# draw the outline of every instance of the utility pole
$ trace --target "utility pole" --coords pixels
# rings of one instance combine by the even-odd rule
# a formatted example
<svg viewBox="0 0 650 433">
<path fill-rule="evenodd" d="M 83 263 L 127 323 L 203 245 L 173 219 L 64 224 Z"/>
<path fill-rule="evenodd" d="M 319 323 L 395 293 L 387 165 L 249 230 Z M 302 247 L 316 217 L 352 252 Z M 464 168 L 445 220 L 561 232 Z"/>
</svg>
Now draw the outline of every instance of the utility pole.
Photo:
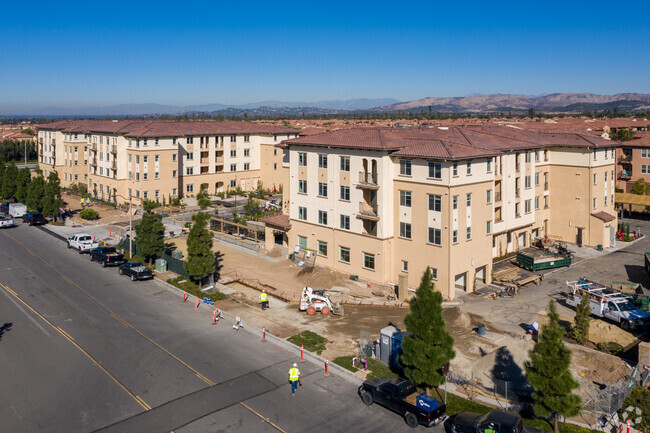
<svg viewBox="0 0 650 433">
<path fill-rule="evenodd" d="M 132 258 L 133 254 L 132 245 L 132 234 L 133 236 L 132 229 L 132 197 L 133 196 L 129 195 L 129 246 L 130 260 L 134 260 Z"/>
</svg>

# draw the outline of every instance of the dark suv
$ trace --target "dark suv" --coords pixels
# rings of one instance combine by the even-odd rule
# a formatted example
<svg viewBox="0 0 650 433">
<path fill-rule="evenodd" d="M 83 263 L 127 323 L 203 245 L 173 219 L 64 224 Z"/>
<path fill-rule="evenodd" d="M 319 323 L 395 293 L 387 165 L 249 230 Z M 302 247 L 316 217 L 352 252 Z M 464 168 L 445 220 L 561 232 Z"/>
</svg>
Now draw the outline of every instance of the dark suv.
<svg viewBox="0 0 650 433">
<path fill-rule="evenodd" d="M 42 225 L 47 223 L 47 221 L 41 213 L 27 212 L 22 216 L 23 223 L 29 223 L 29 225 Z"/>
</svg>

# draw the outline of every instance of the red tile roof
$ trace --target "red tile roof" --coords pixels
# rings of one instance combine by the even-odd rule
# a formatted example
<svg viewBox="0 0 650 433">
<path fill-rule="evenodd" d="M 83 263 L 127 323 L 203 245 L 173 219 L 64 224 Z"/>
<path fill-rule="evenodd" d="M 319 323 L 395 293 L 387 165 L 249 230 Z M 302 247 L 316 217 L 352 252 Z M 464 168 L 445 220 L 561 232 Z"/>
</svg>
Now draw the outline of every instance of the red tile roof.
<svg viewBox="0 0 650 433">
<path fill-rule="evenodd" d="M 259 220 L 270 226 L 274 226 L 283 229 L 287 230 L 291 228 L 290 220 L 289 215 L 283 214 L 278 214 L 274 215 L 266 216 Z"/>
<path fill-rule="evenodd" d="M 612 221 L 616 219 L 616 217 L 606 212 L 602 211 L 594 213 L 591 214 L 591 215 L 603 221 L 604 222 L 608 222 Z"/>
<path fill-rule="evenodd" d="M 620 146 L 620 143 L 587 134 L 559 132 L 543 132 L 517 129 L 503 126 L 462 126 L 460 127 L 393 128 L 358 128 L 334 131 L 284 141 L 283 144 L 289 146 L 298 145 L 339 148 L 348 148 L 385 151 L 397 156 L 407 156 L 442 159 L 462 159 L 501 154 L 508 151 L 552 147 L 570 147 L 591 148 Z"/>
</svg>

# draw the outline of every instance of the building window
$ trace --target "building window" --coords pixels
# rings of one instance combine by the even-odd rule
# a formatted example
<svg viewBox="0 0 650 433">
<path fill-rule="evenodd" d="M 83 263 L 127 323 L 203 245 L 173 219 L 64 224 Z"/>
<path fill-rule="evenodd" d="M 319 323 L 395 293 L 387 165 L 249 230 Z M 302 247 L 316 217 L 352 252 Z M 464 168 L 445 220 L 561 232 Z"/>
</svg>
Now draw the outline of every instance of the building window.
<svg viewBox="0 0 650 433">
<path fill-rule="evenodd" d="M 607 182 L 608 173 L 606 172 L 604 172 L 604 181 Z"/>
<path fill-rule="evenodd" d="M 274 170 L 277 170 L 278 169 L 278 165 L 279 164 L 275 163 L 273 165 Z"/>
<path fill-rule="evenodd" d="M 346 215 L 340 215 L 340 228 L 346 230 L 350 230 L 350 216 Z"/>
<path fill-rule="evenodd" d="M 407 239 L 411 239 L 411 224 L 409 223 L 400 222 L 400 232 L 399 237 Z"/>
<path fill-rule="evenodd" d="M 159 162 L 159 155 L 155 155 L 154 157 L 154 161 L 157 162 Z"/>
<path fill-rule="evenodd" d="M 172 175 L 173 173 L 173 178 L 177 178 L 177 170 L 173 170 Z"/>
<path fill-rule="evenodd" d="M 277 149 L 274 149 L 273 151 L 273 155 L 276 156 L 277 156 Z"/>
<path fill-rule="evenodd" d="M 250 136 L 248 135 L 244 135 L 244 142 L 250 142 Z"/>
<path fill-rule="evenodd" d="M 525 199 L 524 206 L 524 210 L 526 214 L 531 213 L 531 208 L 532 200 L 530 199 L 526 200 Z"/>
<path fill-rule="evenodd" d="M 516 217 L 520 217 L 520 203 L 515 203 L 515 215 Z"/>
<path fill-rule="evenodd" d="M 400 160 L 400 175 L 410 176 L 412 175 L 411 164 L 411 160 Z"/>
<path fill-rule="evenodd" d="M 428 162 L 428 177 L 434 179 L 441 179 L 442 164 L 439 162 Z"/>
<path fill-rule="evenodd" d="M 149 156 L 145 155 L 143 157 L 143 163 L 147 163 L 148 161 L 148 157 Z M 108 154 L 107 156 L 107 161 L 108 159 Z"/>
<path fill-rule="evenodd" d="M 321 197 L 327 197 L 328 195 L 328 187 L 327 183 L 323 183 L 319 182 L 318 189 L 318 196 Z"/>
<path fill-rule="evenodd" d="M 597 174 L 593 174 L 593 183 L 594 185 L 597 184 Z"/>
<path fill-rule="evenodd" d="M 318 157 L 318 167 L 320 168 L 327 169 L 327 155 L 325 154 L 319 154 Z"/>
<path fill-rule="evenodd" d="M 300 249 L 305 250 L 307 249 L 307 238 L 303 236 L 298 236 L 298 245 Z"/>
<path fill-rule="evenodd" d="M 250 163 L 244 163 L 244 167 L 243 170 L 245 171 L 249 171 L 250 169 Z"/>
<path fill-rule="evenodd" d="M 403 272 L 408 272 L 408 261 L 401 261 L 401 268 Z"/>
<path fill-rule="evenodd" d="M 433 228 L 429 227 L 428 230 L 428 243 L 435 245 L 441 245 L 441 230 L 437 228 Z"/>
<path fill-rule="evenodd" d="M 159 190 L 155 190 L 155 195 L 154 193 L 155 198 L 159 198 Z"/>
<path fill-rule="evenodd" d="M 458 243 L 458 230 L 453 230 L 452 233 L 452 243 L 454 244 Z"/>
<path fill-rule="evenodd" d="M 327 257 L 328 253 L 328 245 L 327 243 L 322 241 L 318 241 L 318 255 L 322 256 Z"/>
<path fill-rule="evenodd" d="M 187 137 L 187 144 L 193 144 L 193 137 Z"/>
<path fill-rule="evenodd" d="M 348 186 L 341 185 L 340 188 L 340 200 L 349 201 L 350 201 L 350 187 Z"/>
<path fill-rule="evenodd" d="M 490 233 L 491 235 L 492 230 L 491 226 L 492 222 L 491 221 L 487 221 L 487 223 L 486 228 L 488 236 Z"/>
<path fill-rule="evenodd" d="M 487 171 L 488 173 L 492 172 L 492 158 L 488 158 L 487 161 Z"/>
<path fill-rule="evenodd" d="M 472 173 L 472 165 L 471 161 L 467 161 L 466 172 L 467 175 L 471 175 Z"/>
<path fill-rule="evenodd" d="M 367 269 L 374 270 L 375 268 L 375 255 L 373 254 L 365 253 L 364 251 L 363 256 L 363 267 Z"/>
<path fill-rule="evenodd" d="M 235 188 L 237 187 L 237 183 L 236 179 L 232 179 L 234 180 L 230 180 L 230 188 Z"/>
<path fill-rule="evenodd" d="M 138 172 L 134 173 L 136 174 L 136 179 L 134 180 L 139 181 L 140 179 L 140 173 Z M 104 174 L 103 173 L 103 171 L 101 167 L 100 168 L 100 175 Z"/>
<path fill-rule="evenodd" d="M 230 152 L 230 157 L 236 157 L 236 153 L 237 153 L 236 149 L 231 149 Z"/>
<path fill-rule="evenodd" d="M 453 210 L 457 210 L 458 208 L 458 196 L 453 196 L 452 199 L 452 208 Z"/>
<path fill-rule="evenodd" d="M 607 206 L 607 197 L 605 194 L 604 199 L 604 206 Z"/>
<path fill-rule="evenodd" d="M 597 205 L 597 200 L 595 197 L 593 200 L 593 209 L 596 209 Z"/>
<path fill-rule="evenodd" d="M 441 212 L 441 196 L 439 195 L 433 195 L 429 194 L 428 197 L 428 208 L 430 211 Z"/>
<path fill-rule="evenodd" d="M 319 210 L 318 215 L 318 220 L 319 224 L 326 225 L 328 224 L 328 216 L 327 211 L 325 211 Z"/>
<path fill-rule="evenodd" d="M 237 139 L 237 136 L 235 135 L 231 135 L 230 138 L 230 142 L 232 143 L 236 143 Z"/>
<path fill-rule="evenodd" d="M 540 177 L 539 172 L 536 172 L 535 175 L 535 186 L 539 186 L 540 184 Z"/>
<path fill-rule="evenodd" d="M 158 146 L 159 144 L 159 139 L 157 138 L 155 138 L 155 145 Z"/>
<path fill-rule="evenodd" d="M 175 161 L 173 162 L 177 161 L 177 154 L 175 153 L 173 154 L 172 155 L 172 161 Z"/>
<path fill-rule="evenodd" d="M 350 249 L 346 247 L 340 246 L 339 249 L 339 261 L 343 262 L 344 263 L 350 263 Z"/>
<path fill-rule="evenodd" d="M 155 179 L 159 179 L 159 172 L 155 172 Z"/>
<path fill-rule="evenodd" d="M 537 196 L 535 198 L 535 208 L 536 210 L 540 209 L 540 198 L 541 197 Z"/>
<path fill-rule="evenodd" d="M 237 170 L 237 164 L 230 164 L 230 171 L 233 172 Z"/>
<path fill-rule="evenodd" d="M 173 188 L 172 190 L 172 194 L 173 196 L 177 196 L 177 188 Z"/>
<path fill-rule="evenodd" d="M 305 180 L 298 180 L 298 193 L 306 194 L 307 192 L 307 181 Z"/>
<path fill-rule="evenodd" d="M 487 190 L 487 204 L 493 203 L 492 202 L 492 190 Z"/>
<path fill-rule="evenodd" d="M 341 156 L 340 159 L 340 171 L 349 172 L 350 170 L 350 157 L 348 156 Z"/>
<path fill-rule="evenodd" d="M 399 190 L 400 198 L 400 206 L 411 207 L 411 192 L 409 191 L 403 191 Z"/>
<path fill-rule="evenodd" d="M 146 199 L 148 198 L 148 191 L 144 191 L 143 194 L 143 198 Z M 108 194 L 108 191 L 107 192 Z"/>
<path fill-rule="evenodd" d="M 149 173 L 145 172 L 143 174 L 143 180 L 148 180 L 148 174 Z"/>
<path fill-rule="evenodd" d="M 530 163 L 531 161 L 531 152 L 529 151 L 528 150 L 525 154 L 525 161 L 526 163 Z"/>
<path fill-rule="evenodd" d="M 469 192 L 466 196 L 466 205 L 467 207 L 471 207 L 472 201 L 472 194 L 470 193 Z"/>
<path fill-rule="evenodd" d="M 466 240 L 471 240 L 472 236 L 472 231 L 471 226 L 468 226 L 466 229 Z"/>
<path fill-rule="evenodd" d="M 250 149 L 244 149 L 244 157 L 249 157 L 250 155 Z"/>
<path fill-rule="evenodd" d="M 453 162 L 452 169 L 452 175 L 454 176 L 458 176 L 458 164 L 457 162 Z"/>
<path fill-rule="evenodd" d="M 307 218 L 307 208 L 305 207 L 299 206 L 298 209 L 298 219 L 301 220 L 306 220 Z"/>
<path fill-rule="evenodd" d="M 193 160 L 193 152 L 188 152 L 186 155 L 186 159 L 189 160 Z"/>
<path fill-rule="evenodd" d="M 186 175 L 193 175 L 193 167 L 186 167 Z"/>
<path fill-rule="evenodd" d="M 597 159 L 597 150 L 594 149 L 593 154 L 593 160 L 596 161 Z"/>
<path fill-rule="evenodd" d="M 524 178 L 525 188 L 527 189 L 531 188 L 531 177 L 530 175 L 526 175 Z"/>
<path fill-rule="evenodd" d="M 186 187 L 186 192 L 191 193 L 193 192 L 193 184 L 188 184 Z"/>
<path fill-rule="evenodd" d="M 306 166 L 307 164 L 307 153 L 301 152 L 299 152 L 298 155 L 298 166 Z"/>
<path fill-rule="evenodd" d="M 430 275 L 433 280 L 437 280 L 437 269 L 435 268 L 429 268 L 430 272 Z"/>
</svg>

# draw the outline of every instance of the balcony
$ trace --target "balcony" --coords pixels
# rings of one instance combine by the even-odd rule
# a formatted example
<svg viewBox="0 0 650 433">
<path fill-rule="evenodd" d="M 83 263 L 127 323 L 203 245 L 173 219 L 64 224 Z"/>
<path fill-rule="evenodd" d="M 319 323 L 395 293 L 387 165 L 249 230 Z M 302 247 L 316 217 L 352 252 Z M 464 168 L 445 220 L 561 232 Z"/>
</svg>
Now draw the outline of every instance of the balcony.
<svg viewBox="0 0 650 433">
<path fill-rule="evenodd" d="M 520 172 L 520 163 L 517 162 L 515 165 L 515 168 L 516 172 Z"/>
<path fill-rule="evenodd" d="M 619 172 L 618 178 L 621 180 L 629 180 L 632 178 L 632 174 L 631 170 L 627 170 L 629 171 L 623 171 Z"/>
<path fill-rule="evenodd" d="M 544 182 L 544 191 L 548 191 L 549 187 L 548 181 Z"/>
<path fill-rule="evenodd" d="M 501 191 L 495 193 L 495 202 L 497 202 L 497 203 L 502 201 L 502 195 Z"/>
<path fill-rule="evenodd" d="M 209 159 L 207 158 L 201 158 L 200 163 L 201 166 L 209 166 Z"/>
<path fill-rule="evenodd" d="M 218 165 L 223 165 L 224 163 L 224 157 L 216 157 L 215 159 L 215 163 Z"/>
<path fill-rule="evenodd" d="M 98 150 L 98 146 L 97 143 L 93 143 L 91 146 L 91 150 L 96 152 Z"/>
<path fill-rule="evenodd" d="M 97 167 L 97 160 L 98 159 L 94 158 L 90 160 L 90 165 L 94 167 Z"/>
<path fill-rule="evenodd" d="M 117 154 L 117 146 L 115 145 L 111 145 L 110 148 L 110 152 L 114 154 Z"/>
<path fill-rule="evenodd" d="M 632 162 L 632 155 L 628 154 L 622 154 L 618 159 L 618 163 L 621 164 L 628 164 Z"/>
<path fill-rule="evenodd" d="M 520 197 L 520 188 L 516 188 L 515 193 L 515 197 L 518 198 Z"/>
<path fill-rule="evenodd" d="M 110 166 L 112 170 L 117 170 L 117 166 L 116 161 L 112 161 L 111 166 Z"/>
<path fill-rule="evenodd" d="M 363 201 L 359 203 L 359 213 L 357 214 L 357 218 L 373 221 L 379 221 L 379 217 L 377 211 L 377 206 L 371 206 Z"/>
<path fill-rule="evenodd" d="M 359 182 L 356 186 L 359 188 L 365 189 L 378 190 L 379 186 L 377 183 L 377 175 L 362 171 L 359 171 Z"/>
</svg>

